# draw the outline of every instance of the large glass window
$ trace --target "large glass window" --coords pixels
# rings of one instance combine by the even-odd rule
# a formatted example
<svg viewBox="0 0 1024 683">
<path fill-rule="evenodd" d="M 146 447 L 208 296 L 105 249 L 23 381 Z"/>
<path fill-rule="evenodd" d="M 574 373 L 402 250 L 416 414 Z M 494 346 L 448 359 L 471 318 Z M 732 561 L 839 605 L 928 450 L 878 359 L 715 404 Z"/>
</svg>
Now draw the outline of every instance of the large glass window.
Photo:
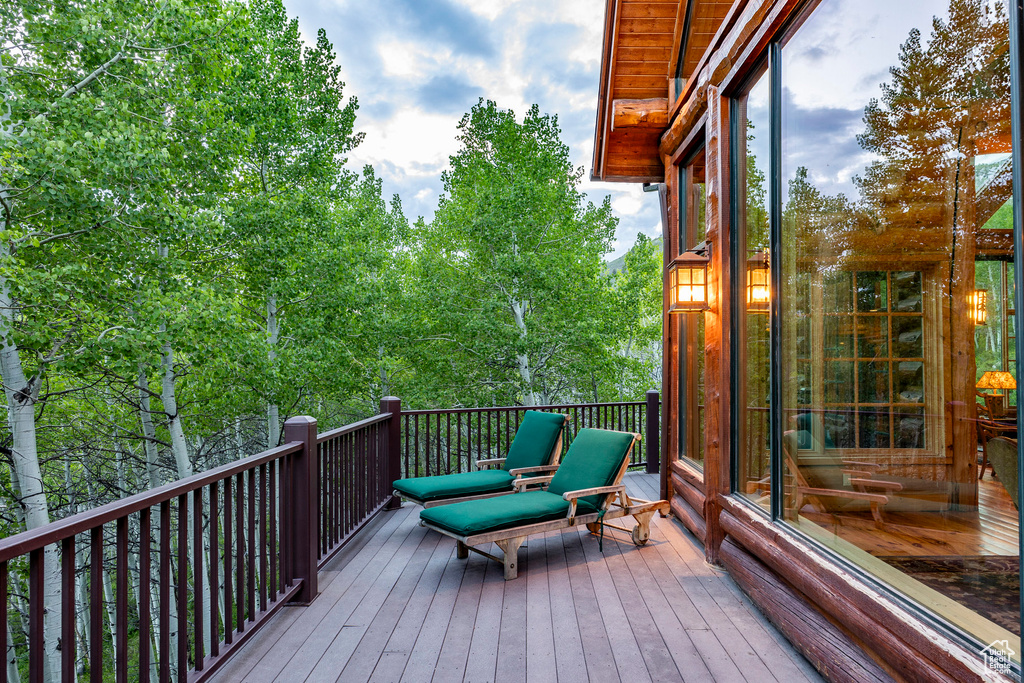
<svg viewBox="0 0 1024 683">
<path fill-rule="evenodd" d="M 705 375 L 705 313 L 677 316 L 679 328 L 679 378 L 680 404 L 679 455 L 702 467 L 704 461 L 705 429 L 705 401 L 704 397 Z M 702 148 L 689 155 L 679 167 L 678 177 L 679 195 L 679 254 L 687 251 L 705 240 L 706 234 L 706 205 L 705 152 Z"/>
<path fill-rule="evenodd" d="M 771 245 L 770 265 L 776 275 L 777 333 L 771 352 L 778 368 L 772 406 L 777 433 L 769 437 L 783 476 L 776 495 L 786 521 L 982 643 L 1006 640 L 1019 662 L 1020 641 L 1014 304 L 1008 23 L 1005 4 L 994 0 L 921 0 L 907 4 L 880 0 L 823 0 L 810 8 L 780 46 L 771 81 L 780 97 L 764 121 L 757 119 L 755 102 L 765 76 L 740 101 L 746 125 L 745 180 L 738 186 L 742 247 L 747 255 Z M 758 372 L 759 314 L 748 311 L 743 317 L 740 410 L 739 492 L 759 497 L 767 471 L 756 465 L 762 444 L 752 437 L 751 417 L 767 387 Z M 771 244 L 760 241 L 760 221 L 751 218 L 751 194 L 757 191 L 759 155 L 774 152 L 770 167 L 779 179 Z M 756 150 L 778 120 L 778 145 Z"/>
<path fill-rule="evenodd" d="M 735 215 L 735 237 L 737 244 L 733 262 L 741 263 L 733 280 L 736 305 L 734 347 L 737 384 L 735 394 L 736 417 L 737 491 L 767 508 L 770 502 L 769 355 L 768 203 L 767 199 L 770 140 L 769 131 L 769 72 L 763 69 L 736 104 L 733 134 L 734 184 L 738 193 Z"/>
</svg>

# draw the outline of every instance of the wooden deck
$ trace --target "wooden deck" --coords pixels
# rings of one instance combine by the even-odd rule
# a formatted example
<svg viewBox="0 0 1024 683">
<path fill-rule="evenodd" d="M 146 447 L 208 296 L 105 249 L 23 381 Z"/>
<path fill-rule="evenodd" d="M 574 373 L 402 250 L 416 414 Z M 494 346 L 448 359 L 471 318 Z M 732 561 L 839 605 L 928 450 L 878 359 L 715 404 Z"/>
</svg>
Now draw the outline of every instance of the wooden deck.
<svg viewBox="0 0 1024 683">
<path fill-rule="evenodd" d="M 321 573 L 319 598 L 309 607 L 286 607 L 219 671 L 215 681 L 494 681 L 745 681 L 794 683 L 821 680 L 815 671 L 758 612 L 726 574 L 705 564 L 700 544 L 674 520 L 655 518 L 649 545 L 637 549 L 624 531 L 606 529 L 603 555 L 596 539 L 583 528 L 531 538 L 520 552 L 519 579 L 505 583 L 500 565 L 472 552 L 467 560 L 456 559 L 454 541 L 418 526 L 419 507 L 407 503 L 401 510 L 382 514 Z M 625 479 L 632 495 L 656 499 L 657 475 L 630 474 Z"/>
</svg>

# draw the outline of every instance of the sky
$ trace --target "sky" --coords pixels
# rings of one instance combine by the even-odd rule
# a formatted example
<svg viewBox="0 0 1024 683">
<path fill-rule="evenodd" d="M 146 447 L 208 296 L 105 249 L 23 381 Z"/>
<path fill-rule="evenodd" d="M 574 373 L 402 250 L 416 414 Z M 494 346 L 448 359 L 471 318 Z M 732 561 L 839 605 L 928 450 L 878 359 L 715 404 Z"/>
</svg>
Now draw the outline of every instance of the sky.
<svg viewBox="0 0 1024 683">
<path fill-rule="evenodd" d="M 321 27 L 334 46 L 348 95 L 357 97 L 359 105 L 355 130 L 365 133 L 364 141 L 349 157 L 353 169 L 370 163 L 383 180 L 385 196 L 399 194 L 408 219 L 431 218 L 442 188 L 440 176 L 458 147 L 455 137 L 459 120 L 482 97 L 514 111 L 520 119 L 531 104 L 537 103 L 543 113 L 556 115 L 575 167 L 584 166 L 583 189 L 595 204 L 609 194 L 619 223 L 610 259 L 627 251 L 641 232 L 653 237 L 661 235 L 660 214 L 656 193 L 643 193 L 640 184 L 590 182 L 605 3 L 592 0 L 284 0 L 289 15 L 298 18 L 303 39 L 311 43 Z"/>
</svg>

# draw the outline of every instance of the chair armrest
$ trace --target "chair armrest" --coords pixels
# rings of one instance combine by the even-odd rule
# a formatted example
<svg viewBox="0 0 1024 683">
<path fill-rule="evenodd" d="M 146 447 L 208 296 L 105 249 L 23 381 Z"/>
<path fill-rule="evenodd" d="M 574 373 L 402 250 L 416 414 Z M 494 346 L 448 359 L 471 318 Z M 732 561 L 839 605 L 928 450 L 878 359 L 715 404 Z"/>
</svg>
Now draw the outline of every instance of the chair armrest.
<svg viewBox="0 0 1024 683">
<path fill-rule="evenodd" d="M 862 486 L 866 488 L 872 488 L 893 491 L 899 491 L 903 490 L 903 486 L 899 483 L 880 480 L 854 478 L 850 480 L 851 486 Z"/>
<path fill-rule="evenodd" d="M 558 469 L 558 465 L 541 465 L 538 466 L 515 468 L 509 471 L 509 474 L 514 477 L 518 477 L 523 474 L 541 472 L 553 472 Z"/>
<path fill-rule="evenodd" d="M 846 475 L 853 477 L 871 478 L 874 473 L 869 471 L 850 469 L 842 469 L 841 472 Z"/>
<path fill-rule="evenodd" d="M 530 486 L 541 486 L 549 483 L 554 477 L 553 476 L 542 476 L 526 478 L 518 478 L 513 481 L 513 486 L 517 493 L 525 489 Z"/>
<path fill-rule="evenodd" d="M 476 465 L 478 469 L 489 469 L 491 465 L 503 464 L 507 458 L 493 458 L 491 459 L 482 459 L 476 461 Z"/>
<path fill-rule="evenodd" d="M 873 469 L 877 469 L 882 466 L 878 463 L 865 462 L 848 460 L 843 460 L 843 466 L 849 467 L 872 470 Z"/>
<path fill-rule="evenodd" d="M 625 485 L 616 485 L 578 490 L 566 492 L 562 495 L 563 499 L 570 502 L 570 508 L 568 512 L 567 517 L 570 521 L 574 520 L 577 508 L 579 498 L 592 495 L 609 494 L 613 493 L 622 494 L 625 492 Z"/>
<path fill-rule="evenodd" d="M 621 485 L 604 486 L 565 492 L 562 496 L 564 500 L 571 501 L 583 497 L 602 494 L 623 492 L 626 486 Z"/>
</svg>

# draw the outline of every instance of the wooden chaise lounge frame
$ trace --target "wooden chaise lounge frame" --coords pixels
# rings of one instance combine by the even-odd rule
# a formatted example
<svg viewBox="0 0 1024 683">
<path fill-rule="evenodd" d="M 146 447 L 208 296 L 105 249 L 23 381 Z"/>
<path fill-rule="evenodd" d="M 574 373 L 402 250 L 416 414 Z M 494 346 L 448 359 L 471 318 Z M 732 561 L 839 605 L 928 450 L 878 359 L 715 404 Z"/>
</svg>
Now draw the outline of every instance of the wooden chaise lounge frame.
<svg viewBox="0 0 1024 683">
<path fill-rule="evenodd" d="M 562 430 L 555 442 L 546 465 L 517 468 L 509 470 L 509 474 L 514 477 L 512 490 L 497 491 L 477 495 L 463 496 L 427 501 L 420 500 L 409 494 L 396 490 L 391 491 L 394 496 L 403 498 L 427 508 L 459 502 L 477 500 L 513 494 L 519 489 L 515 487 L 522 481 L 539 482 L 537 483 L 550 481 L 551 477 L 530 477 L 523 480 L 523 475 L 529 474 L 553 472 L 557 471 L 560 460 L 565 426 L 571 421 L 571 415 L 565 414 Z M 489 469 L 493 467 L 499 467 L 505 463 L 507 457 L 475 460 L 478 469 Z"/>
<path fill-rule="evenodd" d="M 470 550 L 504 565 L 504 580 L 516 579 L 518 571 L 518 549 L 529 536 L 586 524 L 589 531 L 597 534 L 602 523 L 606 526 L 631 533 L 634 544 L 641 546 L 647 543 L 650 535 L 650 521 L 656 512 L 669 513 L 668 501 L 650 501 L 629 497 L 626 493 L 622 480 L 629 464 L 632 451 L 641 436 L 630 432 L 634 438 L 626 453 L 613 485 L 564 492 L 562 498 L 570 502 L 569 514 L 564 518 L 467 536 L 460 535 L 421 520 L 420 524 L 457 540 L 457 558 L 466 559 Z M 607 494 L 600 511 L 576 516 L 578 500 L 589 496 Z M 514 485 L 516 494 L 530 486 L 547 484 L 554 476 L 544 476 L 517 480 Z M 606 523 L 607 520 L 617 519 L 629 515 L 637 522 L 632 529 Z M 502 550 L 504 556 L 500 558 L 476 547 L 494 542 Z"/>
<path fill-rule="evenodd" d="M 824 501 L 831 498 L 862 501 L 869 503 L 872 516 L 878 528 L 885 528 L 881 509 L 890 501 L 888 493 L 903 490 L 901 483 L 872 479 L 873 471 L 879 466 L 874 463 L 860 462 L 843 460 L 842 474 L 850 477 L 849 481 L 851 490 L 812 487 L 805 477 L 789 447 L 784 438 L 783 443 L 783 452 L 788 467 L 795 480 L 795 484 L 793 488 L 794 502 L 793 510 L 797 513 L 803 507 L 805 498 L 810 498 L 815 507 L 828 514 L 835 514 Z M 787 436 L 792 432 L 786 432 Z"/>
</svg>

